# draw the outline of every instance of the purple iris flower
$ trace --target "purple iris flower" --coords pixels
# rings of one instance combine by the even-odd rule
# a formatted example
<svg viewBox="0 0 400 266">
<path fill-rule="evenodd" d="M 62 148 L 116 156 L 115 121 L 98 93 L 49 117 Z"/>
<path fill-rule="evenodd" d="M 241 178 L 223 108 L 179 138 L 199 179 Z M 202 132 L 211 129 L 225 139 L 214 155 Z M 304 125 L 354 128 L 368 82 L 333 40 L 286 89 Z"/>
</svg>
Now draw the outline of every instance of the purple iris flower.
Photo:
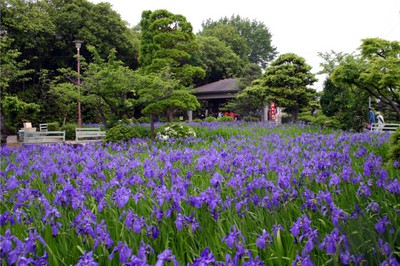
<svg viewBox="0 0 400 266">
<path fill-rule="evenodd" d="M 380 238 L 379 237 L 378 244 L 379 250 L 380 250 L 383 256 L 389 256 L 391 253 L 391 249 L 388 243 L 383 240 Z"/>
<path fill-rule="evenodd" d="M 350 217 L 352 218 L 350 219 L 356 219 L 360 216 L 363 216 L 364 214 L 361 210 L 358 204 L 356 202 L 355 204 L 355 208 Z"/>
<path fill-rule="evenodd" d="M 360 197 L 369 198 L 372 194 L 370 189 L 369 186 L 368 186 L 362 182 L 361 182 L 356 193 L 357 196 Z"/>
<path fill-rule="evenodd" d="M 263 249 L 267 246 L 265 245 L 271 245 L 273 241 L 273 239 L 271 235 L 264 229 L 263 228 L 262 232 L 261 236 L 260 234 L 256 241 L 256 244 L 258 248 Z"/>
<path fill-rule="evenodd" d="M 235 244 L 241 243 L 240 242 L 240 237 L 243 242 L 245 241 L 245 238 L 241 232 L 241 231 L 236 228 L 236 225 L 234 225 L 228 235 L 223 237 L 222 240 L 222 241 L 226 243 L 229 248 L 233 248 Z"/>
<path fill-rule="evenodd" d="M 388 259 L 384 261 L 380 264 L 378 265 L 381 266 L 400 266 L 400 262 L 394 257 L 392 256 L 394 255 L 390 255 Z"/>
<path fill-rule="evenodd" d="M 172 262 L 174 266 L 179 266 L 179 264 L 175 257 L 172 253 L 172 251 L 167 249 L 157 256 L 158 259 L 155 265 L 156 266 L 162 266 L 167 262 Z"/>
<path fill-rule="evenodd" d="M 105 245 L 108 249 L 109 248 L 113 245 L 114 241 L 112 240 L 110 236 L 106 225 L 104 220 L 102 220 L 100 224 L 97 224 L 95 231 L 96 236 L 95 238 L 95 242 L 93 248 L 93 249 L 97 249 L 96 248 L 100 243 Z"/>
<path fill-rule="evenodd" d="M 327 254 L 331 255 L 336 254 L 337 250 L 342 251 L 342 246 L 344 246 L 344 250 L 345 252 L 349 251 L 348 242 L 348 241 L 345 235 L 340 235 L 339 233 L 339 229 L 335 227 L 331 232 L 331 234 L 327 235 L 319 245 L 320 249 L 324 250 L 325 249 L 327 253 Z"/>
<path fill-rule="evenodd" d="M 4 258 L 6 254 L 8 254 L 11 250 L 12 252 L 13 247 L 12 246 L 12 242 L 14 238 L 11 233 L 9 229 L 5 232 L 5 234 L 4 236 L 0 235 L 0 256 Z"/>
<path fill-rule="evenodd" d="M 141 261 L 146 262 L 147 260 L 147 254 L 154 254 L 154 250 L 150 245 L 145 243 L 146 242 L 141 241 L 140 246 L 138 250 L 138 257 Z"/>
<path fill-rule="evenodd" d="M 220 187 L 224 179 L 224 178 L 219 172 L 215 172 L 211 179 L 210 180 L 211 185 L 215 187 Z"/>
<path fill-rule="evenodd" d="M 385 216 L 384 217 L 379 219 L 377 223 L 375 224 L 375 228 L 378 232 L 379 234 L 383 234 L 386 230 L 386 226 L 391 224 L 391 223 L 387 215 Z"/>
<path fill-rule="evenodd" d="M 209 247 L 206 247 L 201 253 L 199 258 L 195 259 L 192 265 L 193 266 L 198 266 L 213 265 L 215 264 L 216 260 L 212 252 Z"/>
<path fill-rule="evenodd" d="M 76 266 L 95 266 L 100 265 L 94 260 L 93 256 L 92 251 L 88 252 L 88 254 L 85 250 L 85 252 L 81 257 L 80 255 L 79 260 Z"/>
<path fill-rule="evenodd" d="M 278 231 L 285 231 L 282 225 L 281 224 L 277 224 L 272 226 L 272 230 L 275 236 L 277 236 Z"/>
<path fill-rule="evenodd" d="M 297 265 L 306 266 L 314 266 L 314 264 L 310 258 L 310 256 L 308 255 L 304 257 L 300 256 L 301 255 L 296 254 L 296 259 L 292 262 L 292 266 L 299 266 Z"/>
<path fill-rule="evenodd" d="M 123 187 L 121 187 L 117 189 L 114 194 L 114 197 L 118 207 L 121 208 L 123 208 L 128 202 L 130 198 L 131 194 L 131 190 L 129 188 Z"/>
<path fill-rule="evenodd" d="M 118 251 L 119 253 L 119 260 L 121 264 L 124 264 L 129 258 L 132 254 L 132 250 L 125 244 L 121 243 L 123 242 L 118 242 L 118 244 L 113 250 L 109 256 L 109 260 L 112 260 L 115 252 Z"/>
<path fill-rule="evenodd" d="M 374 213 L 379 213 L 380 211 L 380 206 L 378 202 L 372 201 L 374 202 L 372 202 L 367 206 L 366 210 L 371 212 Z"/>
</svg>

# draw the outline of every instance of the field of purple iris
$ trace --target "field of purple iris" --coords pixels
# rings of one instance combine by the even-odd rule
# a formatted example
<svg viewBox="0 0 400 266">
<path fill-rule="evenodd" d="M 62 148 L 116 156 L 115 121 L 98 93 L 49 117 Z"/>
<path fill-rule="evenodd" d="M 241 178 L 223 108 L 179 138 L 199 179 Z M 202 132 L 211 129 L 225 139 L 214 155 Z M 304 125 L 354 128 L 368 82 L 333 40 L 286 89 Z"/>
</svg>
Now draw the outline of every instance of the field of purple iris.
<svg viewBox="0 0 400 266">
<path fill-rule="evenodd" d="M 399 170 L 385 162 L 390 135 L 386 133 L 363 133 L 323 132 L 318 129 L 295 125 L 275 126 L 257 123 L 194 124 L 198 138 L 164 143 L 138 139 L 122 144 L 88 144 L 83 146 L 61 145 L 35 145 L 12 149 L 1 146 L 0 185 L 0 265 L 11 265 L 348 265 L 400 265 L 400 197 Z"/>
</svg>

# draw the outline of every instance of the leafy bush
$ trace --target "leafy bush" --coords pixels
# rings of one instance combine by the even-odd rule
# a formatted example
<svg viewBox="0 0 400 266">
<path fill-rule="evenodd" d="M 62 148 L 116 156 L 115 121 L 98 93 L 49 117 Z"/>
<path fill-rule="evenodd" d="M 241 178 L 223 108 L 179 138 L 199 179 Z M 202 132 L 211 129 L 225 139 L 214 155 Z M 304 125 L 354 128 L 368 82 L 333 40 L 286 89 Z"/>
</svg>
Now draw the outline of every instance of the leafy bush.
<svg viewBox="0 0 400 266">
<path fill-rule="evenodd" d="M 291 115 L 284 113 L 283 115 L 282 113 L 281 119 L 281 123 L 283 124 L 290 123 L 291 119 Z"/>
<path fill-rule="evenodd" d="M 260 118 L 258 117 L 246 116 L 248 117 L 244 117 L 243 120 L 247 122 L 260 122 Z"/>
<path fill-rule="evenodd" d="M 323 115 L 321 115 L 315 118 L 314 119 L 313 123 L 319 125 L 324 128 L 340 129 L 340 122 L 336 119 L 333 117 L 327 117 Z"/>
<path fill-rule="evenodd" d="M 212 116 L 211 116 L 208 117 L 204 120 L 207 122 L 213 122 L 218 120 L 214 117 Z"/>
<path fill-rule="evenodd" d="M 59 122 L 51 122 L 47 124 L 47 127 L 48 131 L 58 131 L 60 128 Z"/>
<path fill-rule="evenodd" d="M 79 126 L 75 123 L 67 123 L 61 127 L 61 131 L 67 131 L 65 132 L 66 136 L 66 140 L 75 140 L 75 129 Z"/>
<path fill-rule="evenodd" d="M 199 123 L 203 122 L 203 120 L 199 118 L 196 118 L 192 120 L 192 122 L 196 122 Z"/>
<path fill-rule="evenodd" d="M 128 141 L 134 138 L 138 138 L 140 136 L 139 135 L 135 128 L 128 126 L 120 124 L 115 126 L 108 130 L 104 139 L 104 142 L 114 142 L 118 143 L 122 141 Z"/>
<path fill-rule="evenodd" d="M 391 135 L 390 140 L 389 146 L 390 148 L 388 154 L 389 163 L 391 164 L 396 167 L 399 167 L 398 163 L 400 162 L 400 128 L 399 128 Z M 393 162 L 398 162 L 394 165 Z"/>
<path fill-rule="evenodd" d="M 146 138 L 150 137 L 150 128 L 147 126 L 138 125 L 134 125 L 133 127 L 136 131 L 138 135 L 139 138 Z"/>
<path fill-rule="evenodd" d="M 189 137 L 196 137 L 196 134 L 194 130 L 188 125 L 184 123 L 169 123 L 159 128 L 157 134 L 157 139 L 162 140 L 167 140 L 171 138 L 178 139 L 185 139 Z"/>
<path fill-rule="evenodd" d="M 311 116 L 309 112 L 305 112 L 307 113 L 303 113 L 299 114 L 299 119 L 300 121 L 304 121 L 306 124 L 313 123 L 315 122 L 316 118 L 317 117 Z"/>
<path fill-rule="evenodd" d="M 234 121 L 234 119 L 230 116 L 225 116 L 218 118 L 217 121 L 221 122 L 225 122 Z"/>
<path fill-rule="evenodd" d="M 143 116 L 137 119 L 138 124 L 139 123 L 150 123 L 150 118 L 146 116 Z"/>
<path fill-rule="evenodd" d="M 134 124 L 137 123 L 137 119 L 133 117 L 128 120 L 130 120 L 130 124 Z"/>
<path fill-rule="evenodd" d="M 168 118 L 164 116 L 163 116 L 159 118 L 159 122 L 164 122 L 164 123 L 168 122 Z"/>
</svg>

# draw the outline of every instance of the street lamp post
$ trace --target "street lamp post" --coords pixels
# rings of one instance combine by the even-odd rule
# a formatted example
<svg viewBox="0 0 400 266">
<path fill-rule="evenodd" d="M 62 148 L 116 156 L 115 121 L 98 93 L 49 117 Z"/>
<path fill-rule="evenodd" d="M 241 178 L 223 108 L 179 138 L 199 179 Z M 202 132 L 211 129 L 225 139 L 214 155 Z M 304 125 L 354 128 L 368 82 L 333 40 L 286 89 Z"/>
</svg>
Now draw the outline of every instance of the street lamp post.
<svg viewBox="0 0 400 266">
<path fill-rule="evenodd" d="M 78 95 L 78 127 L 81 128 L 82 126 L 81 111 L 80 92 L 80 49 L 83 42 L 84 41 L 76 40 L 72 43 L 74 43 L 77 50 L 77 71 L 78 75 L 77 77 Z"/>
</svg>

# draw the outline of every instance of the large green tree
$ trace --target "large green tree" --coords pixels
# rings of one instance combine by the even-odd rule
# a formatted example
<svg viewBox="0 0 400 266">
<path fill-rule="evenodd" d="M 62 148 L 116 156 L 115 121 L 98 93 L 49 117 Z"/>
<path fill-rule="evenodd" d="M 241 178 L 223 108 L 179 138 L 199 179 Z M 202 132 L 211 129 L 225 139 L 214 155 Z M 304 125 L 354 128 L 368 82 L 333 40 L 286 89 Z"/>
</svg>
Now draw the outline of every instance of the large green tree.
<svg viewBox="0 0 400 266">
<path fill-rule="evenodd" d="M 139 76 L 136 85 L 140 97 L 139 101 L 144 107 L 142 111 L 142 114 L 150 116 L 151 138 L 154 139 L 154 118 L 161 114 L 166 114 L 171 118 L 173 113 L 177 111 L 191 110 L 195 110 L 200 106 L 196 98 L 192 93 L 192 88 L 184 87 L 180 81 L 174 78 L 170 70 L 167 68 L 160 72 L 147 74 L 148 75 Z"/>
<path fill-rule="evenodd" d="M 23 122 L 28 120 L 33 122 L 39 110 L 39 106 L 34 103 L 27 103 L 18 98 L 15 94 L 15 88 L 10 88 L 10 84 L 16 83 L 18 81 L 20 82 L 29 81 L 29 75 L 32 71 L 31 69 L 25 69 L 25 67 L 29 62 L 26 60 L 19 60 L 21 54 L 17 49 L 11 49 L 13 40 L 8 37 L 8 35 L 3 33 L 4 35 L 0 37 L 0 115 L 1 142 L 5 142 L 8 135 L 15 134 L 17 129 L 21 124 Z"/>
<path fill-rule="evenodd" d="M 204 33 L 205 32 L 220 25 L 228 25 L 233 26 L 236 30 L 238 34 L 246 40 L 247 48 L 249 51 L 247 55 L 248 60 L 253 63 L 265 68 L 270 61 L 274 59 L 277 53 L 276 48 L 272 44 L 272 36 L 267 26 L 262 22 L 255 20 L 251 20 L 247 18 L 243 18 L 238 15 L 229 17 L 231 18 L 225 17 L 220 19 L 216 21 L 209 19 L 202 24 Z M 241 53 L 237 54 L 240 56 Z"/>
<path fill-rule="evenodd" d="M 89 106 L 95 107 L 94 108 L 96 116 L 100 118 L 105 126 L 108 127 L 115 123 L 119 119 L 133 116 L 135 105 L 136 92 L 135 81 L 136 77 L 135 72 L 126 66 L 124 66 L 122 61 L 118 60 L 116 54 L 116 49 L 111 50 L 107 60 L 100 57 L 94 46 L 87 47 L 93 56 L 93 62 L 89 63 L 87 69 L 84 74 L 84 78 L 82 84 L 84 99 L 84 103 L 87 102 Z"/>
<path fill-rule="evenodd" d="M 247 41 L 244 36 L 241 36 L 238 31 L 233 25 L 225 24 L 216 24 L 215 26 L 203 29 L 201 33 L 202 36 L 211 36 L 215 37 L 224 42 L 226 46 L 230 47 L 235 54 L 240 57 L 243 63 L 249 62 L 249 56 L 250 50 L 248 46 Z"/>
<path fill-rule="evenodd" d="M 76 59 L 74 58 L 77 52 L 73 41 L 79 38 L 85 42 L 80 50 L 81 55 L 85 56 L 91 61 L 87 47 L 89 45 L 95 45 L 101 57 L 106 57 L 112 49 L 116 49 L 118 59 L 131 68 L 136 68 L 138 65 L 137 61 L 139 36 L 137 31 L 127 27 L 127 23 L 122 20 L 119 14 L 111 9 L 111 5 L 106 3 L 94 4 L 85 0 L 39 0 L 35 1 L 19 0 L 0 0 L 0 10 L 1 16 L 0 33 L 13 41 L 9 49 L 21 53 L 17 62 L 29 62 L 20 70 L 33 70 L 24 76 L 25 80 L 15 79 L 8 82 L 7 92 L 25 102 L 34 102 L 40 105 L 41 112 L 39 116 L 42 121 L 51 121 L 60 117 L 64 117 L 65 112 L 60 109 L 55 97 L 49 97 L 48 91 L 51 89 L 50 82 L 43 83 L 44 80 L 54 80 L 59 75 L 58 68 L 75 68 Z"/>
<path fill-rule="evenodd" d="M 108 128 L 117 122 L 117 120 L 132 116 L 134 112 L 136 97 L 135 81 L 136 77 L 135 72 L 123 64 L 123 62 L 117 59 L 116 50 L 112 48 L 106 60 L 101 57 L 94 46 L 88 46 L 87 49 L 92 53 L 92 62 L 83 64 L 84 73 L 81 78 L 81 83 L 79 88 L 77 85 L 77 73 L 71 69 L 59 69 L 61 75 L 56 79 L 51 82 L 51 87 L 50 94 L 57 99 L 57 105 L 62 113 L 64 124 L 67 119 L 75 120 L 76 114 L 76 104 L 79 99 L 82 103 L 82 113 L 88 117 L 88 114 L 92 114 L 91 120 L 101 120 L 104 125 Z"/>
<path fill-rule="evenodd" d="M 397 115 L 397 119 L 400 119 L 400 60 L 399 56 L 400 52 L 400 42 L 396 41 L 389 41 L 377 38 L 368 38 L 363 40 L 360 47 L 361 55 L 349 55 L 341 64 L 336 67 L 331 76 L 333 83 L 342 85 L 353 86 L 367 92 L 371 96 L 375 97 L 383 104 L 389 106 Z"/>
<path fill-rule="evenodd" d="M 197 53 L 193 54 L 193 62 L 200 67 L 205 70 L 206 74 L 202 80 L 201 84 L 195 84 L 199 85 L 216 81 L 223 79 L 241 76 L 242 74 L 242 66 L 240 58 L 233 52 L 231 48 L 217 38 L 216 37 L 199 35 L 196 37 L 200 48 Z"/>
<path fill-rule="evenodd" d="M 285 108 L 285 112 L 291 114 L 291 120 L 296 123 L 298 119 L 298 114 L 301 108 L 309 106 L 315 92 L 315 90 L 308 87 L 312 85 L 316 80 L 315 75 L 311 73 L 311 66 L 305 63 L 305 59 L 292 53 L 281 54 L 277 59 L 272 62 L 270 66 L 266 68 L 262 77 L 254 81 L 250 87 L 246 88 L 243 92 L 252 95 L 257 95 L 265 100 L 264 103 L 269 102 L 269 103 L 274 102 L 279 106 Z"/>
<path fill-rule="evenodd" d="M 364 129 L 367 116 L 368 100 L 369 94 L 353 85 L 345 84 L 337 82 L 333 82 L 331 75 L 340 64 L 344 64 L 348 60 L 354 58 L 344 53 L 332 51 L 328 53 L 320 53 L 319 56 L 324 60 L 321 64 L 322 69 L 320 74 L 326 74 L 327 76 L 321 93 L 320 102 L 321 108 L 324 115 L 339 122 L 339 127 L 344 130 L 349 130 L 360 131 Z"/>
<path fill-rule="evenodd" d="M 191 54 L 199 49 L 194 36 L 191 25 L 184 16 L 178 14 L 174 14 L 166 10 L 158 10 L 154 11 L 143 11 L 142 18 L 140 23 L 142 35 L 140 49 L 139 57 L 142 73 L 153 73 L 162 72 L 166 67 L 169 68 L 175 78 L 179 80 L 186 86 L 193 84 L 196 79 L 200 79 L 204 77 L 205 71 L 201 68 L 190 64 Z"/>
</svg>

